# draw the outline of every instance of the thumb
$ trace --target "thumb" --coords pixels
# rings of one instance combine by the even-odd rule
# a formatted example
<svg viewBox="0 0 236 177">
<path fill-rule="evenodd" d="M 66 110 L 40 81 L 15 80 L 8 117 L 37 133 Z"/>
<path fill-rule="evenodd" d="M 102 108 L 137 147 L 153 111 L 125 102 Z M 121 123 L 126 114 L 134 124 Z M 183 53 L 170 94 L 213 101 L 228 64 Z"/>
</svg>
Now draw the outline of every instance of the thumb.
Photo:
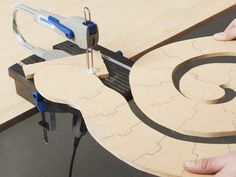
<svg viewBox="0 0 236 177">
<path fill-rule="evenodd" d="M 191 173 L 202 174 L 214 174 L 220 171 L 224 166 L 224 165 L 223 161 L 219 158 L 207 158 L 209 159 L 204 159 L 193 161 L 189 161 L 185 162 L 185 169 Z"/>
<path fill-rule="evenodd" d="M 224 41 L 232 40 L 233 38 L 230 36 L 225 34 L 227 33 L 224 32 L 219 32 L 221 33 L 217 33 L 213 35 L 213 36 L 215 40 Z"/>
<path fill-rule="evenodd" d="M 216 40 L 223 41 L 227 41 L 234 40 L 236 37 L 236 29 L 234 28 L 228 31 L 217 33 L 213 35 L 214 39 Z"/>
</svg>

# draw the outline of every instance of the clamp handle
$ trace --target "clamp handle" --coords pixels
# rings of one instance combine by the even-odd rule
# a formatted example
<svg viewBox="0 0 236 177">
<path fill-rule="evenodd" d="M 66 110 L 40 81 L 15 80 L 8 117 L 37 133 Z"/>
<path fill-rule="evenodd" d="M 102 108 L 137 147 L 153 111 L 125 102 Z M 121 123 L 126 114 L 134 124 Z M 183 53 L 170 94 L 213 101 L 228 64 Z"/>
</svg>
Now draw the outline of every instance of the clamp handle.
<svg viewBox="0 0 236 177">
<path fill-rule="evenodd" d="M 42 97 L 38 91 L 34 91 L 32 95 L 34 99 L 36 106 L 40 113 L 41 112 L 46 112 L 48 109 L 46 103 L 44 102 L 44 98 Z"/>
<path fill-rule="evenodd" d="M 70 39 L 74 38 L 74 32 L 69 28 L 61 23 L 60 22 L 59 20 L 52 16 L 49 16 L 48 19 L 48 21 L 54 25 L 56 27 L 62 32 L 63 32 L 68 39 Z"/>
<path fill-rule="evenodd" d="M 39 125 L 43 127 L 43 138 L 45 143 L 47 144 L 48 142 L 48 138 L 47 131 L 51 131 L 55 130 L 56 127 L 55 112 L 49 112 L 49 122 L 46 121 L 46 112 L 48 112 L 48 108 L 44 98 L 42 97 L 38 91 L 34 91 L 32 95 L 34 99 L 36 106 L 41 114 L 42 119 L 39 123 Z"/>
</svg>

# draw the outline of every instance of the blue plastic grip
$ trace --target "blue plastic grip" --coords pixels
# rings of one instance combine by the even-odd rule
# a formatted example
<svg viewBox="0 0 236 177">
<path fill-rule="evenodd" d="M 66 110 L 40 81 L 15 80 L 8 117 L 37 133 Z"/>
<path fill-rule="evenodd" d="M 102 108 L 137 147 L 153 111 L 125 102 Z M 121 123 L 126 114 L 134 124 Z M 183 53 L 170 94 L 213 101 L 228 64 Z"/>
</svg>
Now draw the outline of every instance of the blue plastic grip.
<svg viewBox="0 0 236 177">
<path fill-rule="evenodd" d="M 97 25 L 94 23 L 90 21 L 89 21 L 84 24 L 88 27 L 89 35 L 92 35 L 97 33 Z"/>
<path fill-rule="evenodd" d="M 123 52 L 120 50 L 118 51 L 117 51 L 114 53 L 118 56 L 123 56 Z"/>
<path fill-rule="evenodd" d="M 59 30 L 63 32 L 68 39 L 70 39 L 74 38 L 74 33 L 71 29 L 64 25 L 60 23 L 60 21 L 54 17 L 50 16 L 48 16 L 48 21 L 58 28 Z"/>
<path fill-rule="evenodd" d="M 38 91 L 34 91 L 32 94 L 33 97 L 37 108 L 39 111 L 40 112 L 46 112 L 48 109 L 43 97 L 42 97 Z"/>
</svg>

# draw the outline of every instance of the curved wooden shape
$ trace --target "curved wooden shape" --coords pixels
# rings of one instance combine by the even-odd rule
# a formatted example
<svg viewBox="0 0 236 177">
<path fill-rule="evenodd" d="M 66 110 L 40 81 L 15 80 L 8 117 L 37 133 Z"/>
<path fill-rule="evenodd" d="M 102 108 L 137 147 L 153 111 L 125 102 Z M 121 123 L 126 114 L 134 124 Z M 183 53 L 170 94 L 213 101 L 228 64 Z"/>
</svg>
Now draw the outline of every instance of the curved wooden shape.
<svg viewBox="0 0 236 177">
<path fill-rule="evenodd" d="M 219 58 L 213 58 L 220 56 L 236 56 L 236 42 L 232 41 L 228 42 L 216 41 L 211 37 L 206 37 L 177 42 L 157 49 L 142 57 L 132 68 L 130 75 L 130 83 L 133 96 L 136 103 L 143 112 L 151 119 L 159 124 L 172 129 L 178 132 L 190 135 L 208 137 L 212 137 L 236 135 L 236 101 L 235 97 L 236 85 L 235 79 L 236 65 L 236 58 L 227 58 L 223 60 Z"/>
<path fill-rule="evenodd" d="M 166 177 L 190 177 L 199 176 L 190 174 L 184 171 L 183 164 L 185 160 L 194 159 L 218 155 L 236 149 L 236 145 L 222 144 L 206 144 L 187 142 L 174 139 L 164 135 L 152 129 L 142 122 L 134 115 L 125 99 L 121 95 L 105 86 L 102 83 L 94 74 L 85 73 L 82 68 L 66 65 L 54 65 L 42 69 L 37 72 L 34 77 L 36 88 L 46 99 L 56 102 L 67 104 L 81 111 L 89 131 L 94 138 L 98 142 L 106 149 L 121 160 L 138 169 L 156 175 Z"/>
<path fill-rule="evenodd" d="M 89 7 L 92 14 L 92 20 L 98 24 L 100 33 L 99 44 L 113 51 L 121 50 L 126 57 L 135 59 L 152 48 L 163 45 L 174 41 L 182 35 L 187 33 L 208 22 L 236 8 L 236 0 L 223 0 L 214 1 L 196 0 L 192 1 L 186 0 L 181 0 L 173 2 L 173 0 L 153 0 L 149 1 L 145 0 L 121 0 L 117 1 L 105 0 L 88 0 L 84 1 L 78 0 L 70 0 L 69 4 L 67 0 L 52 0 L 48 1 L 36 0 L 21 0 L 20 2 L 37 9 L 44 9 L 51 12 L 65 17 L 72 16 L 79 16 L 83 17 L 83 7 Z M 0 11 L 1 27 L 0 33 L 1 35 L 0 41 L 1 45 L 0 49 L 2 58 L 0 68 L 0 86 L 1 84 L 0 96 L 1 100 L 5 100 L 0 103 L 0 132 L 7 126 L 14 125 L 12 122 L 16 122 L 15 118 L 19 121 L 17 117 L 33 108 L 33 105 L 15 93 L 15 86 L 13 81 L 8 75 L 7 68 L 32 54 L 18 44 L 13 36 L 9 23 L 10 19 L 11 6 L 20 0 L 11 0 L 9 1 L 1 1 Z M 26 38 L 30 40 L 30 43 L 49 49 L 53 45 L 66 39 L 54 32 L 34 22 L 32 17 L 26 14 L 19 13 L 18 23 L 22 32 Z"/>
</svg>

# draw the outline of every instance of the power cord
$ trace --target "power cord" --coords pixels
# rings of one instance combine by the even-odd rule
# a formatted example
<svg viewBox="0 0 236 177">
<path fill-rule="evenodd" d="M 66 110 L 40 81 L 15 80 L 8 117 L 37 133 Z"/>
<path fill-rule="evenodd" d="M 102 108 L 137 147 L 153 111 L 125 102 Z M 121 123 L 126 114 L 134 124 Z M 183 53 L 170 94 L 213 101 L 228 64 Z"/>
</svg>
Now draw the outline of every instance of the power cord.
<svg viewBox="0 0 236 177">
<path fill-rule="evenodd" d="M 74 139 L 73 151 L 71 160 L 70 165 L 69 173 L 69 177 L 72 177 L 73 167 L 75 157 L 78 146 L 81 139 L 81 137 L 77 138 L 76 136 Z"/>
<path fill-rule="evenodd" d="M 78 149 L 78 146 L 83 135 L 85 135 L 87 131 L 87 127 L 86 126 L 83 117 L 82 119 L 82 115 L 76 116 L 78 115 L 73 115 L 72 127 L 74 135 L 75 139 L 74 137 L 73 151 L 71 159 L 69 173 L 69 177 L 72 177 L 74 161 L 77 149 Z"/>
</svg>

